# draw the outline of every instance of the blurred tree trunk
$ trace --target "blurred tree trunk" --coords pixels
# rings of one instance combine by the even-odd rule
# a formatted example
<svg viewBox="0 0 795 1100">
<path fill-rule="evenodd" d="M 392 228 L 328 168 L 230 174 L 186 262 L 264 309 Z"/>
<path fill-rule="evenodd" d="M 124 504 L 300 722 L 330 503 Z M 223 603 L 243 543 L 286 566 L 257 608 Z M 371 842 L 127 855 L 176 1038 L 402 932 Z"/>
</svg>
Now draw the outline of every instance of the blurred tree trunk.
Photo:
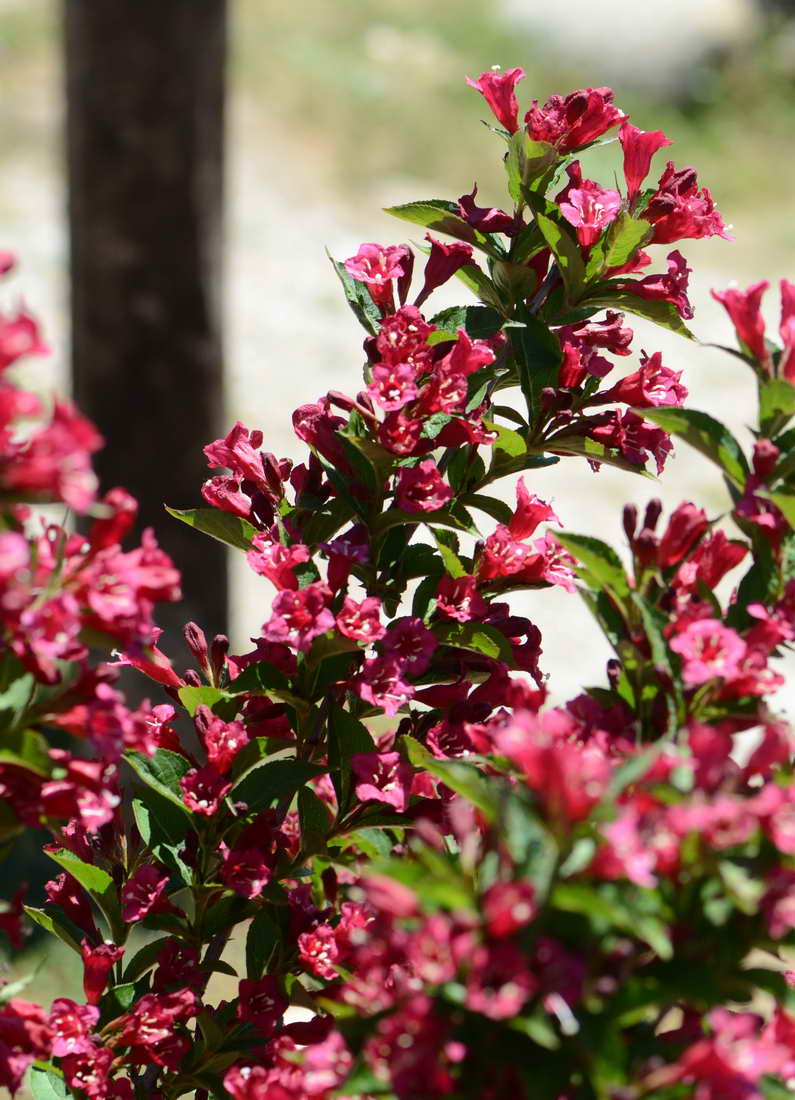
<svg viewBox="0 0 795 1100">
<path fill-rule="evenodd" d="M 99 426 L 108 443 L 96 462 L 103 490 L 119 484 L 129 489 L 140 502 L 140 526 L 154 526 L 159 540 L 183 572 L 186 602 L 180 610 L 163 607 L 158 617 L 170 637 L 171 651 L 182 664 L 182 648 L 173 649 L 176 630 L 188 619 L 196 619 L 211 635 L 226 629 L 227 587 L 224 548 L 165 514 L 163 504 L 187 508 L 201 503 L 199 485 L 208 475 L 201 447 L 222 431 L 221 253 L 226 0 L 64 0 L 72 306 L 72 359 L 76 401 Z"/>
</svg>

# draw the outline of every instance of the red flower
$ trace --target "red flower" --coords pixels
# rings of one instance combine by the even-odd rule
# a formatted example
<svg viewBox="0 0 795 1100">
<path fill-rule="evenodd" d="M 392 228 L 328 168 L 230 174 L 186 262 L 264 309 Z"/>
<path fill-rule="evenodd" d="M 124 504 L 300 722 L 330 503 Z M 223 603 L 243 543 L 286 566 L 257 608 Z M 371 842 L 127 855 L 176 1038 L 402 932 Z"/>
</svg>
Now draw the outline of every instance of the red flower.
<svg viewBox="0 0 795 1100">
<path fill-rule="evenodd" d="M 767 369 L 769 360 L 768 353 L 765 342 L 765 324 L 761 314 L 761 299 L 770 284 L 766 281 L 760 281 L 744 291 L 732 288 L 722 292 L 711 290 L 712 297 L 724 306 L 735 328 L 740 347 L 748 352 L 762 365 Z"/>
<path fill-rule="evenodd" d="M 418 307 L 423 303 L 433 290 L 444 284 L 462 267 L 473 262 L 473 251 L 471 246 L 462 242 L 445 243 L 427 234 L 425 239 L 431 244 L 431 250 L 425 266 L 423 287 L 415 300 L 414 305 Z"/>
<path fill-rule="evenodd" d="M 621 209 L 622 199 L 618 191 L 602 188 L 594 180 L 584 180 L 578 188 L 573 188 L 568 191 L 566 201 L 560 204 L 560 209 L 566 219 L 577 228 L 577 239 L 584 248 L 593 245 L 601 234 L 602 230 L 614 220 Z"/>
<path fill-rule="evenodd" d="M 475 82 L 467 77 L 465 82 L 482 94 L 493 114 L 503 127 L 512 134 L 518 130 L 518 105 L 515 92 L 516 85 L 526 75 L 521 68 L 514 68 L 501 72 L 498 67 L 491 71 L 483 72 Z"/>
<path fill-rule="evenodd" d="M 399 472 L 395 496 L 397 507 L 406 512 L 414 513 L 441 509 L 453 498 L 452 490 L 442 477 L 435 462 L 431 458 L 421 462 L 415 467 L 403 467 Z"/>
<path fill-rule="evenodd" d="M 327 605 L 332 595 L 330 587 L 321 582 L 315 582 L 298 591 L 283 590 L 273 599 L 273 617 L 262 627 L 262 636 L 268 641 L 287 644 L 303 653 L 309 649 L 314 638 L 334 628 L 335 618 Z"/>
<path fill-rule="evenodd" d="M 86 1000 L 89 1005 L 98 1005 L 107 985 L 109 976 L 114 965 L 124 955 L 124 948 L 115 946 L 112 942 L 101 943 L 97 946 L 92 946 L 86 938 L 81 941 L 81 955 L 84 969 L 83 984 Z"/>
<path fill-rule="evenodd" d="M 715 205 L 709 190 L 705 188 L 699 190 L 696 172 L 691 168 L 676 170 L 673 162 L 669 161 L 659 181 L 657 190 L 640 216 L 651 222 L 654 228 L 651 243 L 671 243 L 684 238 L 701 238 L 717 235 L 727 240 L 732 240 Z"/>
<path fill-rule="evenodd" d="M 795 383 L 795 284 L 783 279 L 780 283 L 781 303 L 781 317 L 779 330 L 784 346 L 783 354 L 778 367 L 778 374 L 791 383 Z"/>
<path fill-rule="evenodd" d="M 273 860 L 266 860 L 259 848 L 236 848 L 229 850 L 222 844 L 222 861 L 219 871 L 220 879 L 242 897 L 251 898 L 258 897 L 271 879 Z"/>
<path fill-rule="evenodd" d="M 52 1004 L 49 1021 L 53 1039 L 52 1054 L 57 1057 L 88 1052 L 93 1048 L 91 1030 L 99 1019 L 99 1009 L 90 1005 L 79 1005 L 68 998 L 57 998 Z"/>
<path fill-rule="evenodd" d="M 402 305 L 405 301 L 413 267 L 413 255 L 406 245 L 384 247 L 375 243 L 363 243 L 359 248 L 357 254 L 344 262 L 345 269 L 352 278 L 366 284 L 373 300 L 385 314 L 394 312 L 392 281 L 397 280 L 399 299 Z"/>
<path fill-rule="evenodd" d="M 280 1023 L 289 1004 L 276 977 L 267 976 L 259 980 L 244 979 L 239 984 L 239 1001 L 237 1011 L 238 1018 L 251 1023 L 264 1036 L 270 1036 Z"/>
<path fill-rule="evenodd" d="M 685 258 L 677 249 L 667 255 L 668 274 L 651 274 L 640 280 L 626 280 L 621 283 L 621 288 L 642 298 L 669 302 L 674 305 L 682 318 L 689 321 L 694 315 L 687 293 L 691 269 L 687 266 Z"/>
<path fill-rule="evenodd" d="M 186 806 L 194 812 L 210 817 L 217 813 L 223 798 L 231 787 L 230 783 L 224 781 L 223 777 L 211 763 L 200 769 L 191 769 L 180 781 L 180 786 L 183 792 L 183 800 Z"/>
<path fill-rule="evenodd" d="M 335 965 L 339 957 L 339 951 L 333 928 L 327 924 L 320 924 L 315 929 L 299 934 L 297 941 L 299 956 L 306 969 L 318 977 L 332 980 L 337 977 Z"/>
<path fill-rule="evenodd" d="M 621 402 L 635 407 L 680 406 L 687 397 L 688 391 L 679 381 L 682 372 L 675 372 L 663 365 L 661 353 L 657 352 L 650 357 L 642 356 L 640 369 L 624 378 L 609 390 L 598 395 L 598 402 Z"/>
<path fill-rule="evenodd" d="M 573 151 L 589 144 L 614 126 L 625 121 L 628 116 L 612 104 L 613 91 L 607 87 L 574 91 L 565 97 L 553 95 L 541 109 L 535 100 L 524 117 L 530 138 L 554 143 L 562 153 Z"/>
<path fill-rule="evenodd" d="M 121 890 L 122 919 L 129 924 L 142 919 L 160 903 L 163 893 L 169 881 L 169 875 L 162 868 L 150 864 L 141 867 L 128 879 Z"/>
<path fill-rule="evenodd" d="M 384 636 L 385 629 L 380 620 L 381 602 L 377 597 L 367 597 L 358 604 L 350 597 L 346 597 L 343 606 L 336 619 L 338 629 L 345 637 L 369 643 L 376 641 Z"/>
<path fill-rule="evenodd" d="M 414 771 L 410 765 L 403 762 L 399 752 L 355 754 L 351 757 L 351 767 L 357 780 L 355 788 L 357 797 L 363 801 L 377 801 L 390 805 L 400 812 L 406 809 Z"/>
<path fill-rule="evenodd" d="M 627 197 L 631 206 L 638 194 L 641 186 L 649 171 L 652 157 L 660 148 L 672 144 L 662 131 L 645 132 L 626 121 L 619 130 L 619 138 L 624 154 L 624 173 L 627 186 Z"/>
</svg>

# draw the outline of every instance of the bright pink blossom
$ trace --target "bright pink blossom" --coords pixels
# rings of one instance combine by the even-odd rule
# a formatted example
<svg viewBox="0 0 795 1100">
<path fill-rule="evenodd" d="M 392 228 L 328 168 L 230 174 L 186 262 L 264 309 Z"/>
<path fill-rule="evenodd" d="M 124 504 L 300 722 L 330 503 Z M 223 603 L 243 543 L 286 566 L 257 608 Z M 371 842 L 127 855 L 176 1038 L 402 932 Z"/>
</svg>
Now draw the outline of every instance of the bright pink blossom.
<svg viewBox="0 0 795 1100">
<path fill-rule="evenodd" d="M 778 368 L 779 375 L 791 383 L 795 383 L 795 284 L 783 278 L 780 283 L 781 305 L 781 315 L 779 332 L 783 343 L 783 353 Z"/>
<path fill-rule="evenodd" d="M 320 924 L 315 928 L 298 936 L 297 943 L 299 956 L 306 969 L 315 976 L 331 980 L 337 977 L 335 965 L 339 957 L 339 950 L 333 928 L 327 924 Z"/>
<path fill-rule="evenodd" d="M 414 676 L 421 675 L 427 669 L 438 642 L 433 632 L 427 629 L 418 617 L 405 617 L 394 622 L 384 634 L 382 641 L 384 654 L 397 660 L 403 670 Z"/>
<path fill-rule="evenodd" d="M 212 817 L 218 812 L 223 798 L 231 786 L 211 763 L 199 769 L 191 769 L 180 781 L 180 786 L 183 792 L 183 801 L 190 810 L 208 817 Z"/>
<path fill-rule="evenodd" d="M 332 629 L 335 624 L 335 616 L 327 606 L 332 594 L 329 587 L 321 582 L 315 582 L 298 591 L 283 590 L 273 599 L 273 617 L 262 627 L 262 637 L 268 641 L 286 644 L 302 652 L 309 649 L 314 638 Z"/>
<path fill-rule="evenodd" d="M 622 202 L 620 194 L 614 190 L 601 188 L 599 184 L 592 180 L 584 180 L 580 187 L 569 191 L 566 201 L 560 204 L 561 211 L 568 222 L 577 228 L 577 237 L 581 246 L 588 247 L 595 243 L 604 228 L 614 220 L 620 211 Z"/>
<path fill-rule="evenodd" d="M 691 623 L 673 637 L 669 643 L 672 649 L 683 658 L 683 680 L 688 687 L 697 686 L 715 678 L 730 680 L 738 675 L 747 652 L 746 644 L 735 632 L 716 619 L 701 619 Z"/>
<path fill-rule="evenodd" d="M 381 602 L 377 597 L 367 597 L 357 604 L 351 597 L 346 597 L 336 620 L 339 631 L 345 636 L 351 639 L 371 643 L 378 640 L 384 636 L 385 628 L 380 620 Z"/>
<path fill-rule="evenodd" d="M 386 411 L 397 411 L 416 398 L 419 391 L 416 384 L 416 372 L 414 367 L 407 363 L 378 363 L 372 369 L 372 380 L 368 386 L 367 391 L 374 401 Z"/>
<path fill-rule="evenodd" d="M 403 511 L 413 513 L 442 509 L 452 498 L 452 489 L 444 480 L 434 460 L 428 459 L 421 462 L 416 467 L 404 467 L 400 469 L 395 494 L 396 506 Z"/>
<path fill-rule="evenodd" d="M 344 262 L 345 269 L 352 278 L 366 284 L 374 301 L 386 312 L 393 312 L 393 300 L 392 281 L 397 279 L 401 303 L 405 302 L 406 294 L 413 264 L 413 257 L 406 245 L 384 246 L 373 243 L 363 243 L 359 248 L 357 254 Z"/>
<path fill-rule="evenodd" d="M 745 292 L 733 287 L 721 292 L 712 290 L 712 296 L 724 306 L 735 328 L 740 347 L 746 350 L 761 364 L 766 366 L 768 362 L 768 354 L 765 342 L 765 326 L 760 307 L 762 296 L 769 286 L 768 282 L 764 280 L 750 286 Z"/>
<path fill-rule="evenodd" d="M 277 541 L 273 541 L 267 534 L 257 533 L 252 540 L 254 549 L 247 551 L 246 559 L 250 567 L 257 573 L 268 578 L 279 590 L 288 589 L 295 590 L 300 586 L 295 573 L 296 566 L 308 562 L 310 558 L 310 549 L 302 543 L 297 543 L 287 546 Z"/>
<path fill-rule="evenodd" d="M 86 1052 L 92 1046 L 91 1033 L 92 1029 L 99 1019 L 99 1009 L 90 1005 L 80 1005 L 67 998 L 57 998 L 52 1004 L 49 1021 L 53 1037 L 52 1054 L 57 1057 Z"/>
<path fill-rule="evenodd" d="M 142 919 L 159 904 L 169 880 L 169 874 L 151 863 L 141 867 L 130 877 L 121 889 L 122 919 L 129 924 Z"/>
<path fill-rule="evenodd" d="M 357 797 L 363 801 L 373 800 L 385 803 L 400 811 L 406 810 L 413 774 L 413 768 L 404 762 L 398 752 L 354 754 L 351 759 L 351 766 L 357 781 L 355 788 Z"/>
</svg>

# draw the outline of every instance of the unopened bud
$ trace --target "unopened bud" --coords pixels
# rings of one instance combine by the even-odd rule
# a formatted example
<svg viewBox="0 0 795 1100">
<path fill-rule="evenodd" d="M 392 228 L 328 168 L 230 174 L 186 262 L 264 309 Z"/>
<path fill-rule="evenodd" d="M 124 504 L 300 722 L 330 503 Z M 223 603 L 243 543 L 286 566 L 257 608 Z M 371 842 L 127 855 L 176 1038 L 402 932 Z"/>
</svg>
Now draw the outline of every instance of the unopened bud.
<svg viewBox="0 0 795 1100">
<path fill-rule="evenodd" d="M 208 651 L 206 637 L 202 629 L 195 622 L 190 622 L 185 625 L 183 632 L 186 644 L 191 653 L 197 661 L 202 669 L 206 669 L 208 665 Z"/>
<path fill-rule="evenodd" d="M 645 512 L 643 524 L 643 528 L 653 533 L 663 509 L 662 501 L 657 498 L 653 498 L 647 505 Z"/>
<path fill-rule="evenodd" d="M 623 521 L 623 528 L 631 547 L 633 543 L 637 523 L 638 513 L 637 507 L 633 504 L 628 504 L 624 506 L 622 519 Z"/>
</svg>

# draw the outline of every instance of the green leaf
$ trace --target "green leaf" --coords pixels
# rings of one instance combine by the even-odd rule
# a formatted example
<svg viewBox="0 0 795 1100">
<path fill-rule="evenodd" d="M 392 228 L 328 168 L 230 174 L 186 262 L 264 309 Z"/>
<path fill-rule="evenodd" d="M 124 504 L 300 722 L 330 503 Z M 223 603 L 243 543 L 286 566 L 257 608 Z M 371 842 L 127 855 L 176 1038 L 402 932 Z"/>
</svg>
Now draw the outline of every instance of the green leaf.
<svg viewBox="0 0 795 1100">
<path fill-rule="evenodd" d="M 46 851 L 47 855 L 79 883 L 96 903 L 107 919 L 115 940 L 123 928 L 117 891 L 112 878 L 104 869 L 82 861 L 65 848 L 54 851 Z"/>
<path fill-rule="evenodd" d="M 203 705 L 208 707 L 212 710 L 216 704 L 229 698 L 228 693 L 224 690 L 208 686 L 188 686 L 178 690 L 179 700 L 186 709 L 190 717 L 194 717 L 198 706 Z"/>
<path fill-rule="evenodd" d="M 562 355 L 558 339 L 544 322 L 526 313 L 520 326 L 512 326 L 508 329 L 509 341 L 517 366 L 519 382 L 527 403 L 529 422 L 536 420 L 540 412 L 540 394 L 543 389 L 557 384 Z"/>
<path fill-rule="evenodd" d="M 469 508 L 475 508 L 492 517 L 497 523 L 507 525 L 511 522 L 515 511 L 504 501 L 487 495 L 479 494 L 470 494 L 461 501 Z"/>
<path fill-rule="evenodd" d="M 30 1070 L 28 1081 L 30 1092 L 34 1100 L 71 1100 L 72 1094 L 67 1090 L 63 1076 L 61 1072 L 51 1067 L 44 1068 L 38 1065 L 33 1065 Z"/>
<path fill-rule="evenodd" d="M 599 277 L 606 268 L 623 266 L 652 235 L 653 229 L 649 222 L 632 218 L 628 213 L 624 212 L 610 224 L 607 231 L 599 242 L 593 246 L 588 263 L 587 275 L 588 279 Z"/>
<path fill-rule="evenodd" d="M 784 379 L 771 379 L 764 382 L 759 388 L 759 412 L 761 425 L 765 434 L 771 421 L 781 416 L 788 418 L 795 414 L 795 387 Z"/>
<path fill-rule="evenodd" d="M 249 926 L 246 941 L 246 970 L 247 978 L 251 980 L 259 980 L 269 964 L 274 952 L 280 946 L 282 935 L 280 928 L 266 910 L 260 909 Z"/>
<path fill-rule="evenodd" d="M 156 750 L 152 757 L 139 753 L 132 752 L 125 754 L 125 759 L 145 785 L 158 792 L 172 803 L 180 808 L 184 814 L 190 815 L 190 811 L 184 803 L 180 781 L 192 767 L 190 761 L 180 754 L 161 748 Z"/>
<path fill-rule="evenodd" d="M 51 763 L 48 753 L 48 744 L 45 738 L 38 732 L 31 730 L 11 730 L 0 734 L 0 764 L 11 764 L 34 772 L 41 776 L 50 776 Z"/>
<path fill-rule="evenodd" d="M 164 506 L 166 511 L 173 517 L 229 546 L 244 550 L 251 549 L 253 537 L 258 530 L 246 520 L 215 508 L 203 508 L 180 510 Z"/>
<path fill-rule="evenodd" d="M 730 480 L 739 488 L 743 488 L 749 471 L 746 459 L 738 441 L 724 425 L 706 413 L 692 409 L 658 407 L 651 409 L 636 410 L 640 415 L 682 439 L 719 466 Z"/>
<path fill-rule="evenodd" d="M 364 283 L 353 279 L 346 270 L 343 263 L 336 260 L 327 252 L 333 267 L 342 285 L 346 299 L 360 324 L 372 335 L 376 335 L 379 331 L 381 318 L 380 311 L 373 301 Z"/>
<path fill-rule="evenodd" d="M 259 661 L 247 666 L 228 686 L 227 692 L 234 693 L 268 694 L 275 690 L 280 691 L 285 691 L 289 689 L 289 680 L 281 671 L 268 661 Z"/>
<path fill-rule="evenodd" d="M 558 882 L 554 888 L 550 899 L 552 907 L 585 916 L 598 931 L 600 925 L 605 928 L 614 927 L 624 930 L 647 944 L 663 959 L 670 959 L 673 954 L 669 933 L 663 921 L 652 914 L 641 912 L 628 891 L 619 895 L 611 891 L 575 882 Z"/>
<path fill-rule="evenodd" d="M 312 778 L 328 772 L 328 768 L 298 760 L 266 760 L 258 763 L 246 773 L 235 783 L 228 796 L 232 802 L 245 802 L 249 813 L 262 811 L 278 800 L 291 800 L 300 789 Z"/>
<path fill-rule="evenodd" d="M 28 917 L 42 928 L 59 939 L 67 946 L 79 955 L 81 954 L 80 944 L 86 933 L 75 924 L 59 909 L 53 908 L 51 911 L 25 906 L 24 910 Z"/>
<path fill-rule="evenodd" d="M 770 501 L 778 507 L 789 524 L 791 528 L 795 529 L 795 495 L 782 493 L 770 493 L 766 495 Z"/>
<path fill-rule="evenodd" d="M 171 801 L 150 787 L 142 787 L 131 805 L 138 829 L 145 843 L 152 851 L 156 858 L 178 873 L 184 883 L 190 883 L 192 879 L 191 871 L 181 858 L 180 851 L 192 826 L 191 816 L 183 812 Z"/>
<path fill-rule="evenodd" d="M 378 517 L 374 525 L 374 531 L 377 537 L 382 537 L 387 531 L 396 526 L 427 524 L 447 527 L 473 534 L 478 534 L 477 530 L 471 518 L 464 508 L 457 508 L 453 507 L 446 509 L 412 513 L 405 512 L 392 507 Z"/>
<path fill-rule="evenodd" d="M 169 941 L 171 937 L 165 936 L 151 941 L 138 950 L 125 967 L 123 975 L 125 982 L 134 982 L 156 964 L 159 956 L 163 949 Z"/>
<path fill-rule="evenodd" d="M 32 674 L 23 672 L 20 666 L 18 675 L 13 675 L 16 665 L 12 671 L 13 677 L 5 690 L 0 695 L 0 731 L 9 729 L 21 722 L 36 690 L 36 683 Z M 4 738 L 0 744 L 6 744 Z M 4 672 L 8 668 L 4 665 Z"/>
<path fill-rule="evenodd" d="M 508 179 L 508 191 L 515 204 L 520 204 L 525 199 L 525 189 L 543 181 L 545 176 L 559 163 L 560 155 L 553 145 L 547 142 L 533 140 L 523 127 L 511 136 L 505 162 Z"/>
<path fill-rule="evenodd" d="M 385 212 L 397 218 L 452 237 L 475 246 L 493 257 L 498 257 L 501 253 L 491 237 L 470 226 L 459 214 L 457 204 L 444 200 L 433 199 L 412 202 L 385 208 Z"/>
<path fill-rule="evenodd" d="M 629 581 L 620 559 L 614 550 L 609 545 L 594 537 L 555 531 L 555 538 L 585 567 L 583 579 L 593 588 L 607 588 L 620 600 L 626 598 L 630 591 Z"/>
<path fill-rule="evenodd" d="M 556 454 L 579 456 L 632 473 L 651 478 L 654 476 L 647 471 L 644 466 L 631 463 L 617 452 L 586 436 L 572 436 L 567 435 L 549 438 L 545 444 L 546 449 Z M 644 414 L 649 410 L 643 410 Z"/>
<path fill-rule="evenodd" d="M 491 625 L 473 622 L 445 623 L 434 627 L 434 632 L 440 644 L 466 649 L 504 662 L 513 668 L 514 658 L 510 644 L 501 631 Z"/>
<path fill-rule="evenodd" d="M 643 298 L 626 288 L 634 282 L 623 277 L 619 286 L 610 281 L 598 285 L 595 291 L 580 301 L 580 305 L 595 308 L 604 308 L 617 309 L 632 313 L 694 341 L 695 337 L 685 324 L 675 306 L 670 302 Z"/>
<path fill-rule="evenodd" d="M 431 323 L 450 335 L 451 340 L 455 338 L 459 329 L 463 328 L 471 339 L 486 339 L 494 336 L 502 327 L 503 319 L 500 313 L 493 309 L 482 306 L 453 306 L 439 312 L 431 319 Z"/>
<path fill-rule="evenodd" d="M 476 264 L 466 264 L 456 271 L 456 277 L 466 285 L 485 305 L 496 310 L 503 316 L 505 312 L 504 304 L 492 280 Z"/>
<path fill-rule="evenodd" d="M 431 528 L 433 534 L 446 571 L 452 577 L 457 578 L 467 575 L 467 570 L 453 548 L 451 548 L 441 536 L 443 533 L 435 531 Z"/>
<path fill-rule="evenodd" d="M 476 766 L 453 760 L 441 760 L 432 755 L 428 750 L 412 737 L 404 736 L 400 743 L 405 750 L 411 764 L 435 776 L 456 793 L 460 795 L 481 811 L 490 822 L 495 821 L 498 813 L 498 801 L 494 790 Z"/>
<path fill-rule="evenodd" d="M 334 703 L 329 711 L 328 728 L 328 762 L 341 813 L 347 809 L 351 790 L 351 771 L 350 762 L 352 755 L 360 753 L 371 753 L 376 751 L 372 737 L 366 727 L 346 710 Z"/>
<path fill-rule="evenodd" d="M 325 841 L 331 825 L 331 816 L 329 810 L 325 804 L 311 788 L 303 787 L 298 793 L 298 808 L 303 850 L 305 854 L 311 851 L 325 850 Z"/>
<path fill-rule="evenodd" d="M 533 195 L 525 192 L 525 196 L 535 215 L 535 221 L 544 239 L 556 258 L 563 282 L 570 302 L 577 302 L 586 281 L 585 268 L 579 244 L 569 225 L 565 220 L 558 206 L 539 195 Z"/>
</svg>

